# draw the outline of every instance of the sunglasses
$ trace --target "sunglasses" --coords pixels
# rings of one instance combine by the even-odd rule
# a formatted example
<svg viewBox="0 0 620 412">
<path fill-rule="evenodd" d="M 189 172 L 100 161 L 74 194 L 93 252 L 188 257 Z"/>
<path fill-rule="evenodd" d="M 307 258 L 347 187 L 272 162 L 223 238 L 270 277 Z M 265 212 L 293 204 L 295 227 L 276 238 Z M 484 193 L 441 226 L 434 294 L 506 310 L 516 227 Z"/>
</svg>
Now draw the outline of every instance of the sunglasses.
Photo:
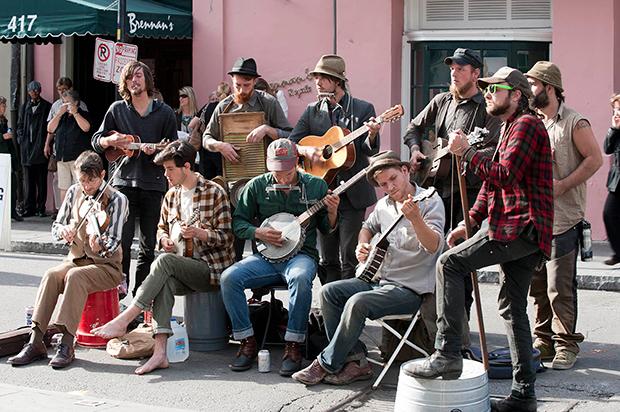
<svg viewBox="0 0 620 412">
<path fill-rule="evenodd" d="M 179 97 L 182 98 L 186 98 L 189 96 L 186 94 L 180 94 Z"/>
<path fill-rule="evenodd" d="M 496 89 L 513 90 L 515 89 L 512 86 L 500 84 L 489 84 L 485 89 L 481 89 L 484 95 L 485 94 L 489 93 L 493 94 L 498 90 Z"/>
</svg>

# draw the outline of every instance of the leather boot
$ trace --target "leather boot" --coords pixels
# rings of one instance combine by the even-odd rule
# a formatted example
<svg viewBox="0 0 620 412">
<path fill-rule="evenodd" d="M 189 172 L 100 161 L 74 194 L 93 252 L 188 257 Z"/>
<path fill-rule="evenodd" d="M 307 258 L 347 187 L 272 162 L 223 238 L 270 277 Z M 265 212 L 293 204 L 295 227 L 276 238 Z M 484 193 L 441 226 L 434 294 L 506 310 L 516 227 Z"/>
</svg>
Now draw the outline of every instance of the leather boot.
<svg viewBox="0 0 620 412">
<path fill-rule="evenodd" d="M 20 366 L 29 364 L 37 360 L 48 359 L 47 350 L 45 346 L 42 341 L 41 343 L 37 344 L 30 343 L 26 344 L 18 354 L 7 359 L 7 363 L 11 364 L 14 366 Z"/>
<path fill-rule="evenodd" d="M 286 377 L 290 376 L 301 369 L 302 356 L 301 349 L 301 344 L 298 342 L 285 342 L 285 350 L 279 374 Z"/>
<path fill-rule="evenodd" d="M 241 340 L 241 345 L 238 352 L 235 360 L 229 366 L 231 370 L 236 371 L 244 371 L 250 369 L 255 360 L 257 356 L 257 344 L 256 340 L 254 336 L 247 337 L 249 338 Z"/>
<path fill-rule="evenodd" d="M 491 399 L 491 412 L 535 412 L 537 409 L 537 402 L 535 398 L 525 398 L 521 399 L 510 396 L 500 400 Z"/>
<path fill-rule="evenodd" d="M 434 379 L 441 376 L 444 380 L 451 380 L 458 379 L 462 372 L 463 364 L 463 359 L 460 352 L 443 352 L 437 349 L 433 354 L 422 362 L 409 363 L 404 366 L 403 371 L 407 374 L 419 378 Z"/>
<path fill-rule="evenodd" d="M 71 364 L 75 358 L 74 350 L 74 346 L 61 343 L 58 347 L 56 355 L 52 359 L 49 364 L 52 368 L 57 369 L 63 368 Z"/>
</svg>

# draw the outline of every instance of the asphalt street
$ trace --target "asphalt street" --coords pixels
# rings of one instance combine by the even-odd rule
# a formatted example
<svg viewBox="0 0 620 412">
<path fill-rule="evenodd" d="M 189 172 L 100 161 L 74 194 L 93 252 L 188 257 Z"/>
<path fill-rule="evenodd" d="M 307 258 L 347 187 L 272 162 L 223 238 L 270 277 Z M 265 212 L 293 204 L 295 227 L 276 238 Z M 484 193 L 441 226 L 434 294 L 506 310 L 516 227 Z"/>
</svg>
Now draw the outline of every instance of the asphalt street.
<svg viewBox="0 0 620 412">
<path fill-rule="evenodd" d="M 244 373 L 232 373 L 227 366 L 236 353 L 237 346 L 232 344 L 224 350 L 206 353 L 192 352 L 188 361 L 172 365 L 169 369 L 155 372 L 146 376 L 135 376 L 132 371 L 143 361 L 125 361 L 112 358 L 103 350 L 78 348 L 74 365 L 64 370 L 54 371 L 43 362 L 17 368 L 0 362 L 0 410 L 86 410 L 168 410 L 275 411 L 321 411 L 326 410 L 385 411 L 394 409 L 398 369 L 394 368 L 388 375 L 383 386 L 373 392 L 367 390 L 368 382 L 360 382 L 344 387 L 323 385 L 307 388 L 275 373 L 260 374 L 256 368 Z M 580 289 L 578 329 L 586 336 L 578 362 L 572 371 L 556 371 L 549 369 L 538 375 L 536 386 L 540 411 L 620 411 L 620 330 L 617 326 L 620 322 L 620 293 Z M 14 253 L 0 253 L 0 283 L 3 293 L 0 302 L 0 330 L 9 330 L 24 324 L 24 307 L 33 303 L 41 276 L 45 270 L 61 261 L 61 256 Z M 507 345 L 503 324 L 496 311 L 497 285 L 483 284 L 481 288 L 483 310 L 490 349 Z M 491 380 L 489 388 L 492 395 L 505 395 L 509 392 L 510 380 Z M 272 369 L 279 366 L 281 348 L 271 347 Z M 183 298 L 178 298 L 174 314 L 183 315 Z M 367 327 L 376 335 L 381 331 L 370 321 Z M 287 300 L 285 292 L 278 297 Z M 473 333 L 478 329 L 472 322 Z M 472 334 L 473 342 L 478 336 Z"/>
</svg>

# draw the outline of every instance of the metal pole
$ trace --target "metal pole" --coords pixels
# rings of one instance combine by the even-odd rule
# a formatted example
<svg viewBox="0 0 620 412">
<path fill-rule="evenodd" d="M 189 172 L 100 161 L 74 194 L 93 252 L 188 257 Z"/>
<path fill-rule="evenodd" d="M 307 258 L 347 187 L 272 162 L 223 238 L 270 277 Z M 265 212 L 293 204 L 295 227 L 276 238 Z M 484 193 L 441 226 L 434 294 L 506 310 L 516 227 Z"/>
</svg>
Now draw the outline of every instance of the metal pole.
<svg viewBox="0 0 620 412">
<path fill-rule="evenodd" d="M 119 42 L 126 42 L 126 10 L 127 12 L 126 4 L 126 0 L 118 0 L 117 23 L 117 27 L 116 40 Z"/>
<path fill-rule="evenodd" d="M 337 0 L 333 0 L 333 54 L 337 54 Z"/>
</svg>

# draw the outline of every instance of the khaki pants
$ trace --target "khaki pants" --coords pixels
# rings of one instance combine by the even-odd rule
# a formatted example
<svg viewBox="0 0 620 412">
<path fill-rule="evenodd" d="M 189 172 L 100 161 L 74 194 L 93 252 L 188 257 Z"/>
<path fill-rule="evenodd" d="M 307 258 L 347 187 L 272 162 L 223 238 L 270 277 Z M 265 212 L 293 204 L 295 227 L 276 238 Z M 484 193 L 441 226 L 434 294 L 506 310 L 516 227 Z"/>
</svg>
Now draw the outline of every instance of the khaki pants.
<svg viewBox="0 0 620 412">
<path fill-rule="evenodd" d="M 58 301 L 59 295 L 63 295 L 57 315 L 52 324 L 64 326 L 69 333 L 75 336 L 88 295 L 93 292 L 105 290 L 115 287 L 120 283 L 122 276 L 120 269 L 108 264 L 93 264 L 90 259 L 76 259 L 72 262 L 65 262 L 46 271 L 38 290 L 32 320 L 35 325 L 39 327 L 41 331 L 45 332 Z"/>
<path fill-rule="evenodd" d="M 150 273 L 139 288 L 132 304 L 144 310 L 149 310 L 153 302 L 153 328 L 154 334 L 172 334 L 170 319 L 175 301 L 175 295 L 183 295 L 193 292 L 207 292 L 220 289 L 210 284 L 210 269 L 207 262 L 197 259 L 179 256 L 169 253 L 158 255 L 156 260 L 152 263 Z"/>
<path fill-rule="evenodd" d="M 584 335 L 576 332 L 577 314 L 577 306 L 576 259 L 579 252 L 578 237 L 578 225 L 564 233 L 553 237 L 551 258 L 541 270 L 534 273 L 530 288 L 530 296 L 534 298 L 535 320 L 534 335 L 548 344 L 553 344 L 556 351 L 565 349 L 576 354 L 580 351 L 578 344 L 584 340 Z"/>
</svg>

